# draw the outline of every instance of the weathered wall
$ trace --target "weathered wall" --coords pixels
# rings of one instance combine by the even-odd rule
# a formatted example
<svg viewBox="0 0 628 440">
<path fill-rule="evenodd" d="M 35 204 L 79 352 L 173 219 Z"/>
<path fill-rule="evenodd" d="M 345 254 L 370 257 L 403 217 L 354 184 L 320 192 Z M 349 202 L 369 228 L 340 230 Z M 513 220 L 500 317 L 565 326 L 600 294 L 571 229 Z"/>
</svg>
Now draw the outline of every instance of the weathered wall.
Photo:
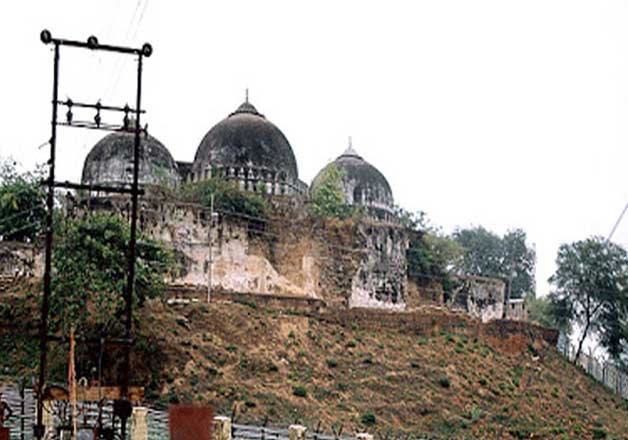
<svg viewBox="0 0 628 440">
<path fill-rule="evenodd" d="M 356 233 L 361 236 L 367 250 L 352 280 L 352 293 L 349 303 L 349 307 L 370 307 L 403 309 L 406 305 L 405 301 L 407 286 L 407 266 L 406 253 L 408 242 L 407 234 L 403 228 L 390 225 L 371 223 L 362 223 L 357 226 Z"/>
<path fill-rule="evenodd" d="M 479 318 L 483 322 L 504 318 L 505 286 L 504 282 L 498 279 L 475 276 L 460 277 L 461 285 L 450 299 L 448 304 L 451 308 L 463 310 L 473 317 Z"/>
<path fill-rule="evenodd" d="M 302 205 L 286 203 L 273 210 L 273 218 L 268 220 L 254 219 L 231 213 L 218 212 L 213 219 L 210 244 L 209 210 L 201 206 L 169 202 L 161 198 L 144 197 L 140 203 L 139 227 L 141 231 L 165 243 L 174 251 L 178 267 L 169 283 L 181 286 L 208 286 L 210 276 L 212 289 L 217 291 L 248 293 L 321 299 L 332 307 L 367 307 L 401 309 L 405 308 L 407 286 L 406 261 L 407 236 L 404 229 L 396 225 L 375 222 L 329 221 L 310 218 Z M 109 197 L 105 199 L 93 199 L 78 205 L 66 207 L 67 215 L 81 216 L 88 210 L 106 211 L 126 218 L 130 216 L 128 198 Z M 22 272 L 37 276 L 35 261 L 37 250 L 28 251 L 11 250 L 11 256 L 2 259 L 2 271 L 7 273 Z"/>
<path fill-rule="evenodd" d="M 299 280 L 278 271 L 266 256 L 264 233 L 263 225 L 253 225 L 248 219 L 231 215 L 218 213 L 214 218 L 211 233 L 211 284 L 213 289 L 237 292 L 252 292 L 264 294 L 317 297 L 315 286 L 316 273 L 310 256 L 304 255 L 298 263 L 296 270 L 301 275 Z M 142 230 L 159 240 L 163 241 L 174 249 L 180 266 L 180 274 L 172 281 L 176 284 L 201 285 L 207 286 L 210 275 L 210 242 L 209 211 L 201 206 L 169 204 L 146 204 L 142 205 L 141 218 Z"/>
<path fill-rule="evenodd" d="M 510 299 L 505 306 L 504 313 L 504 317 L 511 320 L 526 321 L 527 319 L 527 310 L 526 305 L 524 299 Z"/>
<path fill-rule="evenodd" d="M 39 277 L 43 276 L 43 257 L 40 251 L 42 246 L 30 243 L 12 242 L 6 242 L 0 241 L 0 277 Z"/>
</svg>

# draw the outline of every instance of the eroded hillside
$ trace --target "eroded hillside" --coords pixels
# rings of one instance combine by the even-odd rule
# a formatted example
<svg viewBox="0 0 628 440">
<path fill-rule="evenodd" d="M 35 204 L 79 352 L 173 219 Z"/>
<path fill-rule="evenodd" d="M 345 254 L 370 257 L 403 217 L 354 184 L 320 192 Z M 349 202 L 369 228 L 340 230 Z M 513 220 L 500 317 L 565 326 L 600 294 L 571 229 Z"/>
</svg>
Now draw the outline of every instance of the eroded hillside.
<svg viewBox="0 0 628 440">
<path fill-rule="evenodd" d="M 328 432 L 332 423 L 344 423 L 345 433 L 363 427 L 372 432 L 391 431 L 442 438 L 625 438 L 628 431 L 628 406 L 564 359 L 548 344 L 533 334 L 491 331 L 464 317 L 428 309 L 414 313 L 421 325 L 409 325 L 402 319 L 391 318 L 385 323 L 386 314 L 351 312 L 306 316 L 286 311 L 264 310 L 253 304 L 220 303 L 168 306 L 159 300 L 146 305 L 139 319 L 139 339 L 135 361 L 134 379 L 147 387 L 147 398 L 153 405 L 163 406 L 171 402 L 197 401 L 214 405 L 219 413 L 230 414 L 235 406 L 240 421 L 260 423 L 267 417 L 269 424 L 284 425 L 297 420 L 314 427 L 319 420 Z M 34 329 L 32 321 L 17 334 L 16 327 L 6 325 L 17 310 L 4 310 L 5 325 L 0 340 L 4 372 L 23 373 L 35 365 L 31 344 L 15 342 L 22 339 L 26 328 Z M 52 374 L 62 372 L 62 354 L 57 349 Z"/>
</svg>

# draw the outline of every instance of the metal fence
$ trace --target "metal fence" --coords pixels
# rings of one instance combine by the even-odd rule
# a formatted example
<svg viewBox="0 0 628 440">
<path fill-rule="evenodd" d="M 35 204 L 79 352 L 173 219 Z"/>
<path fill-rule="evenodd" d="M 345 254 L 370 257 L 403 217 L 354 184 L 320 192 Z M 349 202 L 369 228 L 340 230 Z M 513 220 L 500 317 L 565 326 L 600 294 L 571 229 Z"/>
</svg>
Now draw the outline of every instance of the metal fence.
<svg viewBox="0 0 628 440">
<path fill-rule="evenodd" d="M 10 428 L 10 440 L 34 440 L 33 429 L 36 411 L 35 397 L 32 389 L 28 388 L 22 389 L 16 386 L 6 386 L 2 389 L 3 399 L 7 401 L 13 411 L 13 415 L 5 425 Z M 289 440 L 289 432 L 288 428 L 281 428 L 265 426 L 258 426 L 232 423 L 232 440 Z M 153 440 L 170 440 L 168 411 L 149 408 L 147 417 L 148 431 L 148 439 Z M 81 404 L 78 418 L 79 438 L 92 438 L 90 435 L 93 429 L 98 424 L 99 410 L 97 404 Z M 356 440 L 352 437 L 330 434 L 308 430 L 306 434 L 306 440 Z M 111 402 L 104 406 L 100 415 L 104 423 L 108 425 L 111 421 Z M 63 412 L 62 407 L 65 403 L 59 401 L 57 409 L 59 413 Z M 55 418 L 56 424 L 64 424 L 58 414 Z"/>
<path fill-rule="evenodd" d="M 615 366 L 608 362 L 599 360 L 592 355 L 581 352 L 578 359 L 577 364 L 580 366 L 592 377 L 603 384 L 612 391 L 625 399 L 628 399 L 628 374 L 620 370 Z M 559 350 L 569 361 L 573 362 L 576 356 L 577 348 L 569 343 L 559 344 Z"/>
</svg>

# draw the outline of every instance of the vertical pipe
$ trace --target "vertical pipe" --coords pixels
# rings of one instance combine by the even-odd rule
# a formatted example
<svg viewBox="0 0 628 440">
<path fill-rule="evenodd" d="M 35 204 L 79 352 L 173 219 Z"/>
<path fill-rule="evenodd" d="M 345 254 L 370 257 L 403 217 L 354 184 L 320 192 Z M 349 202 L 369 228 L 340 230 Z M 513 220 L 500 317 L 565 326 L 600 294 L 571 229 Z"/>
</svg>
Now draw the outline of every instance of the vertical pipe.
<svg viewBox="0 0 628 440">
<path fill-rule="evenodd" d="M 59 43 L 55 41 L 54 50 L 54 64 L 52 110 L 50 150 L 47 203 L 45 245 L 45 262 L 43 294 L 41 309 L 40 328 L 39 326 L 40 349 L 39 372 L 37 396 L 37 421 L 35 435 L 37 439 L 42 439 L 44 434 L 43 417 L 43 394 L 45 383 L 47 356 L 47 350 L 49 302 L 51 293 L 51 279 L 53 227 L 54 190 L 55 168 L 56 144 L 57 111 L 59 66 Z"/>
<path fill-rule="evenodd" d="M 23 377 L 20 382 L 19 388 L 20 400 L 20 440 L 24 440 L 25 422 L 25 382 Z"/>
<path fill-rule="evenodd" d="M 211 297 L 212 275 L 212 261 L 213 257 L 212 252 L 212 233 L 214 213 L 214 194 L 212 193 L 210 197 L 210 214 L 209 218 L 208 239 L 208 255 L 209 259 L 208 266 L 208 275 L 207 298 L 207 302 L 209 305 Z"/>
</svg>

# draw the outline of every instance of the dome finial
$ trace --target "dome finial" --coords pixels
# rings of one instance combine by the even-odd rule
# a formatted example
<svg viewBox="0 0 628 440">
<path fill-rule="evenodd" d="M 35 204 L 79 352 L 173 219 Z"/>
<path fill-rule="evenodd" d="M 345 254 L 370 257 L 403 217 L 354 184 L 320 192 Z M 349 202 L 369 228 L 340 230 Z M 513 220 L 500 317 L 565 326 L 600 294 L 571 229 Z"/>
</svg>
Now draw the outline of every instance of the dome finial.
<svg viewBox="0 0 628 440">
<path fill-rule="evenodd" d="M 249 103 L 249 89 L 250 88 L 246 87 L 245 92 L 245 102 L 248 103 Z"/>
<path fill-rule="evenodd" d="M 350 135 L 348 138 L 348 146 L 347 148 L 342 155 L 343 156 L 355 156 L 359 157 L 359 156 L 355 150 L 353 148 L 352 138 Z"/>
</svg>

